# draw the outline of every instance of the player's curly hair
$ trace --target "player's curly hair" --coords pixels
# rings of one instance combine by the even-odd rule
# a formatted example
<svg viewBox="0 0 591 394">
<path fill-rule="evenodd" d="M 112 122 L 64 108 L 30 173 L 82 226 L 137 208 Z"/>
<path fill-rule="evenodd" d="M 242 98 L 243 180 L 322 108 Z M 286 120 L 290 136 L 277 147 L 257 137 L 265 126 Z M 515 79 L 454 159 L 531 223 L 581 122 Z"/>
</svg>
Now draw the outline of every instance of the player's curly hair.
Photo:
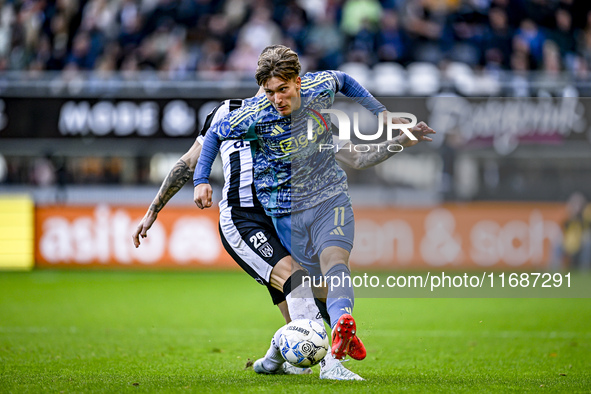
<svg viewBox="0 0 591 394">
<path fill-rule="evenodd" d="M 291 49 L 282 45 L 273 45 L 265 48 L 259 57 L 255 77 L 258 85 L 262 86 L 269 80 L 274 77 L 280 78 L 285 81 L 288 81 L 298 77 L 301 70 L 301 65 L 297 54 Z"/>
</svg>

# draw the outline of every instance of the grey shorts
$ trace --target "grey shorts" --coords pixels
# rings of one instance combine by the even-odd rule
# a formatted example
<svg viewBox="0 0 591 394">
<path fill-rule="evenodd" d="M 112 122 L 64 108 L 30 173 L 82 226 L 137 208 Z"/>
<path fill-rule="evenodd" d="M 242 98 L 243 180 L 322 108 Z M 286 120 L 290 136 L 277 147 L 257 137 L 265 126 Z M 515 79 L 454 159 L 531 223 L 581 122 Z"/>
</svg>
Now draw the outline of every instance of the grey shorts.
<svg viewBox="0 0 591 394">
<path fill-rule="evenodd" d="M 313 275 L 320 275 L 320 255 L 323 250 L 331 246 L 341 247 L 349 252 L 352 250 L 354 238 L 354 216 L 349 196 L 345 193 L 341 193 L 308 210 L 291 213 L 291 245 L 292 257 Z"/>
</svg>

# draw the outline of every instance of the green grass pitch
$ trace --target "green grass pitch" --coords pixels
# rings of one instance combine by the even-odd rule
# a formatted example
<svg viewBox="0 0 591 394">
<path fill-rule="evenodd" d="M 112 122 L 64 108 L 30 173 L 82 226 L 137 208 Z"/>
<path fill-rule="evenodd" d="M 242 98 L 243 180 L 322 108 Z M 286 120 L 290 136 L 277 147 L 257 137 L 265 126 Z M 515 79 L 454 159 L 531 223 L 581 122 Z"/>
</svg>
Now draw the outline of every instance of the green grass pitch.
<svg viewBox="0 0 591 394">
<path fill-rule="evenodd" d="M 591 299 L 357 299 L 355 309 L 358 331 L 368 350 L 366 361 L 348 361 L 347 366 L 368 380 L 364 382 L 336 382 L 318 380 L 318 366 L 310 376 L 260 376 L 245 367 L 246 361 L 261 357 L 267 349 L 272 334 L 283 322 L 278 310 L 272 306 L 266 291 L 241 272 L 119 272 L 97 271 L 35 271 L 31 273 L 0 273 L 0 393 L 47 392 L 283 392 L 287 393 L 324 392 L 591 392 Z"/>
</svg>

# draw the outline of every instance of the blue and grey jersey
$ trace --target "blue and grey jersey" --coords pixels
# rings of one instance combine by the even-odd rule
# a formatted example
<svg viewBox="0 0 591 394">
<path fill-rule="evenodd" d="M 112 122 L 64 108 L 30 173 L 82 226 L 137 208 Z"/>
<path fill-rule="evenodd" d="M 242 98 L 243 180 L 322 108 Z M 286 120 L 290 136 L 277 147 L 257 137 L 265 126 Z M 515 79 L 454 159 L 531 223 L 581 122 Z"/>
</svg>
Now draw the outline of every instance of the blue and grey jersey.
<svg viewBox="0 0 591 394">
<path fill-rule="evenodd" d="M 330 108 L 334 101 L 334 95 L 340 91 L 362 104 L 376 115 L 386 109 L 354 80 L 344 73 L 336 71 L 317 72 L 303 75 L 300 92 L 302 101 L 301 107 L 290 115 L 285 117 L 280 115 L 264 95 L 245 100 L 243 106 L 228 115 L 212 126 L 205 140 L 201 156 L 194 176 L 195 184 L 207 182 L 212 163 L 222 140 L 233 139 L 244 139 L 250 141 L 254 159 L 254 181 L 258 199 L 270 216 L 281 216 L 312 207 L 339 193 L 347 191 L 346 174 L 336 163 L 333 150 L 318 150 L 319 144 L 332 144 L 332 135 L 330 131 L 330 117 L 320 115 L 320 110 Z M 308 124 L 311 124 L 311 139 L 308 138 Z"/>
</svg>

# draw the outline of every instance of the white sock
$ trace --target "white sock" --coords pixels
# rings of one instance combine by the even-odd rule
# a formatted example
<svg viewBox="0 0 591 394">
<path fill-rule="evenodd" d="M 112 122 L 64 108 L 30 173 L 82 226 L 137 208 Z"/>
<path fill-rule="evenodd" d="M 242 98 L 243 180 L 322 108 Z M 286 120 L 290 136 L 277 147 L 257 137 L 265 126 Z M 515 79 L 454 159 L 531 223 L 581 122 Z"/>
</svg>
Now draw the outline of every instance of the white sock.
<svg viewBox="0 0 591 394">
<path fill-rule="evenodd" d="M 279 345 L 279 338 L 285 326 L 283 326 L 277 330 L 273 337 L 269 348 L 263 360 L 263 367 L 268 371 L 274 371 L 278 370 L 281 365 L 285 362 L 280 352 Z"/>
<path fill-rule="evenodd" d="M 302 284 L 292 291 L 286 296 L 286 300 L 291 319 L 293 320 L 302 319 L 308 319 L 314 321 L 324 328 L 324 323 L 319 310 L 314 300 L 312 289 L 306 284 Z"/>
<path fill-rule="evenodd" d="M 340 363 L 340 361 L 334 358 L 329 348 L 329 351 L 322 361 L 320 363 L 320 367 L 321 371 L 327 370 L 337 363 Z"/>
</svg>

